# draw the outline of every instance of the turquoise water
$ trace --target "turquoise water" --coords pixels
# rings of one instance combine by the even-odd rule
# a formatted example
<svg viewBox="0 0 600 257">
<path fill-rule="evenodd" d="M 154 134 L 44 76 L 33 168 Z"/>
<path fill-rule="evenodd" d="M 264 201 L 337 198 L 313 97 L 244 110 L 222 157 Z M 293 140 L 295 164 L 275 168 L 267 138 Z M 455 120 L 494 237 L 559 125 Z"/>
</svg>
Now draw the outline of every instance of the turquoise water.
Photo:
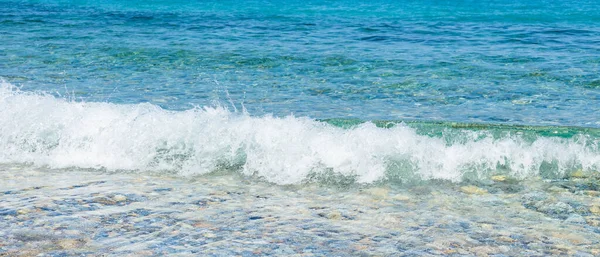
<svg viewBox="0 0 600 257">
<path fill-rule="evenodd" d="M 497 256 L 600 256 L 600 0 L 572 1 L 427 1 L 407 0 L 349 1 L 149 1 L 0 1 L 0 256 Z"/>
<path fill-rule="evenodd" d="M 227 169 L 281 184 L 301 183 L 325 176 L 340 175 L 356 182 L 373 182 L 398 178 L 402 181 L 441 179 L 455 181 L 486 177 L 498 173 L 523 178 L 541 175 L 554 179 L 578 170 L 594 173 L 600 166 L 600 119 L 600 6 L 597 1 L 534 1 L 522 4 L 511 1 L 377 1 L 366 3 L 351 1 L 250 1 L 242 3 L 222 1 L 0 1 L 0 76 L 3 80 L 1 92 L 0 156 L 3 163 L 23 163 L 60 168 L 82 168 L 162 172 L 192 175 Z"/>
<path fill-rule="evenodd" d="M 529 1 L 525 3 L 510 1 L 334 1 L 199 1 L 0 1 L 0 78 L 27 91 L 38 90 L 81 101 L 119 103 L 151 103 L 170 110 L 184 110 L 199 106 L 213 105 L 214 100 L 230 106 L 228 96 L 238 109 L 243 105 L 252 116 L 271 114 L 281 117 L 291 114 L 319 119 L 349 117 L 364 120 L 425 120 L 533 125 L 568 125 L 599 127 L 600 95 L 600 9 L 598 1 Z"/>
<path fill-rule="evenodd" d="M 390 178 L 447 179 L 458 181 L 467 177 L 506 173 L 522 178 L 544 173 L 559 177 L 575 170 L 595 171 L 600 165 L 598 132 L 600 104 L 600 5 L 595 1 L 578 1 L 515 3 L 508 1 L 474 2 L 417 1 L 335 2 L 313 1 L 186 2 L 158 1 L 0 1 L 0 75 L 3 79 L 0 146 L 3 163 L 28 163 L 58 168 L 71 167 L 117 170 L 165 171 L 186 174 L 204 174 L 225 168 L 260 177 L 276 183 L 298 183 L 320 174 L 341 174 L 363 183 Z"/>
</svg>

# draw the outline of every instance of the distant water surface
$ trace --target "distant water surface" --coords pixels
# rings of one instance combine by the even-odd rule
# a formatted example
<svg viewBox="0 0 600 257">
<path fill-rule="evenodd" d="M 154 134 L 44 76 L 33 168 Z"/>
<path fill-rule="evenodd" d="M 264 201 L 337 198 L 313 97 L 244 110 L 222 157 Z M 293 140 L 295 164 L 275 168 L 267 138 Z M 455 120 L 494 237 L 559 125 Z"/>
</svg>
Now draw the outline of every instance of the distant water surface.
<svg viewBox="0 0 600 257">
<path fill-rule="evenodd" d="M 600 2 L 596 1 L 404 1 L 61 1 L 0 1 L 0 78 L 25 90 L 39 90 L 81 101 L 96 101 L 122 104 L 148 102 L 172 110 L 184 110 L 217 102 L 229 104 L 228 96 L 239 109 L 243 106 L 253 115 L 273 114 L 280 117 L 292 114 L 314 118 L 357 118 L 363 120 L 392 119 L 503 123 L 533 125 L 569 125 L 599 127 L 598 114 L 600 110 Z"/>
<path fill-rule="evenodd" d="M 364 1 L 170 1 L 166 0 L 24 1 L 0 0 L 0 256 L 199 256 L 600 256 L 600 0 L 520 1 L 501 0 L 471 1 L 386 0 Z"/>
</svg>

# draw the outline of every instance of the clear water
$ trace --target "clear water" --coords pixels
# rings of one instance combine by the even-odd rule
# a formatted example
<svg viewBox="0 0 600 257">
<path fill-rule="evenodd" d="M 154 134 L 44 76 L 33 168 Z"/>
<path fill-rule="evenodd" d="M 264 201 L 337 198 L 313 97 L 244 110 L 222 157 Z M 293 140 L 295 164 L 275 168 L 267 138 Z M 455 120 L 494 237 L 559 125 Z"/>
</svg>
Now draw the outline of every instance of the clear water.
<svg viewBox="0 0 600 257">
<path fill-rule="evenodd" d="M 449 256 L 600 256 L 600 0 L 467 1 L 400 0 L 352 1 L 176 1 L 140 0 L 52 1 L 0 0 L 0 256 Z"/>
<path fill-rule="evenodd" d="M 0 77 L 24 90 L 38 90 L 81 101 L 118 103 L 151 103 L 170 110 L 185 110 L 197 106 L 207 106 L 216 101 L 229 105 L 228 95 L 239 110 L 243 105 L 253 117 L 269 114 L 281 117 L 291 114 L 313 118 L 355 118 L 363 120 L 424 120 L 541 125 L 568 125 L 599 127 L 600 95 L 600 6 L 598 1 L 403 1 L 243 1 L 52 1 L 0 1 Z"/>
<path fill-rule="evenodd" d="M 3 79 L 0 95 L 0 156 L 3 163 L 26 163 L 57 168 L 77 167 L 82 168 L 163 172 L 194 175 L 226 169 L 282 184 L 297 183 L 338 175 L 360 183 L 385 180 L 444 179 L 455 181 L 485 177 L 497 173 L 523 178 L 535 176 L 560 177 L 577 170 L 595 172 L 600 166 L 600 143 L 597 129 L 600 125 L 600 5 L 595 1 L 533 1 L 528 3 L 464 1 L 378 1 L 367 3 L 348 1 L 281 1 L 215 2 L 133 1 L 0 1 L 0 75 Z"/>
</svg>

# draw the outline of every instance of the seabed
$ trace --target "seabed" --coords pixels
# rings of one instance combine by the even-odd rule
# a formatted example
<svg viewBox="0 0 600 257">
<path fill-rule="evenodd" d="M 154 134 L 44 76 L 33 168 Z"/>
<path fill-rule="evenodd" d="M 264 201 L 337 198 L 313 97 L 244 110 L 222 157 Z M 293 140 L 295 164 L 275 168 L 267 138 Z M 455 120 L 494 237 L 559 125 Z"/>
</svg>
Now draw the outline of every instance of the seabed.
<svg viewBox="0 0 600 257">
<path fill-rule="evenodd" d="M 292 186 L 280 186 L 233 174 L 217 174 L 186 178 L 173 176 L 74 170 L 54 170 L 15 165 L 2 167 L 0 173 L 0 256 L 316 256 L 540 256 L 555 255 L 600 256 L 600 178 L 576 174 L 567 179 L 545 180 L 539 178 L 517 181 L 501 175 L 475 184 L 461 183 L 426 183 L 419 185 L 374 185 L 326 186 L 318 183 Z"/>
</svg>

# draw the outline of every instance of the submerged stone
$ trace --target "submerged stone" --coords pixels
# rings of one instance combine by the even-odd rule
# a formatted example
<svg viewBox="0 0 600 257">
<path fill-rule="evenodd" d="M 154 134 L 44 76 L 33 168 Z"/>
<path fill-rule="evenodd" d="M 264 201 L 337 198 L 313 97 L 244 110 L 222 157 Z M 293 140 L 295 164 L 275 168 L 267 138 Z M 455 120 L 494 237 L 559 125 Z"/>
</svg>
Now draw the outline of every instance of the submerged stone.
<svg viewBox="0 0 600 257">
<path fill-rule="evenodd" d="M 206 238 L 213 238 L 218 237 L 213 233 L 205 233 L 202 235 Z"/>
<path fill-rule="evenodd" d="M 584 173 L 583 170 L 579 170 L 572 172 L 570 175 L 571 178 L 585 178 L 589 177 L 588 174 Z"/>
<path fill-rule="evenodd" d="M 464 186 L 460 188 L 460 191 L 464 193 L 470 194 L 474 194 L 481 195 L 486 194 L 489 192 L 486 190 L 475 186 L 469 185 L 471 186 Z"/>
<path fill-rule="evenodd" d="M 385 188 L 371 188 L 364 191 L 373 197 L 373 198 L 378 199 L 384 199 L 388 197 L 389 193 L 389 189 Z"/>
<path fill-rule="evenodd" d="M 404 201 L 409 201 L 410 199 L 410 197 L 406 195 L 399 194 L 392 197 L 393 200 Z"/>
<path fill-rule="evenodd" d="M 117 203 L 114 199 L 106 197 L 99 197 L 94 199 L 93 199 L 92 203 L 93 202 L 105 205 L 115 205 Z"/>
<path fill-rule="evenodd" d="M 588 196 L 597 197 L 599 197 L 600 195 L 600 191 L 591 190 L 587 190 L 582 192 L 584 193 L 584 194 Z"/>
<path fill-rule="evenodd" d="M 66 250 L 77 248 L 83 246 L 85 242 L 83 240 L 71 239 L 61 239 L 63 240 L 59 240 L 56 242 L 57 246 L 58 246 L 63 249 Z"/>
<path fill-rule="evenodd" d="M 587 224 L 593 226 L 600 227 L 600 217 L 596 217 L 590 216 L 585 218 Z"/>
<path fill-rule="evenodd" d="M 589 209 L 590 212 L 597 215 L 600 215 L 600 205 L 592 205 Z"/>
<path fill-rule="evenodd" d="M 338 211 L 333 211 L 329 213 L 325 216 L 329 219 L 338 220 L 342 218 L 342 216 L 340 212 Z"/>
<path fill-rule="evenodd" d="M 21 215 L 22 215 L 26 214 L 30 212 L 28 209 L 20 209 L 16 211 L 16 214 Z"/>
<path fill-rule="evenodd" d="M 116 202 L 122 202 L 127 200 L 127 197 L 123 195 L 118 194 L 113 196 L 113 200 Z"/>
<path fill-rule="evenodd" d="M 556 202 L 558 203 L 548 204 L 544 203 L 539 206 L 538 206 L 537 210 L 547 214 L 556 216 L 560 218 L 567 218 L 570 214 L 574 212 L 574 208 L 568 204 L 563 202 Z"/>
<path fill-rule="evenodd" d="M 497 176 L 492 176 L 491 179 L 496 182 L 503 182 L 507 180 L 507 177 L 503 175 L 495 175 Z"/>
<path fill-rule="evenodd" d="M 585 224 L 586 222 L 585 218 L 582 216 L 578 214 L 572 214 L 564 221 L 568 223 L 579 224 Z"/>
</svg>

